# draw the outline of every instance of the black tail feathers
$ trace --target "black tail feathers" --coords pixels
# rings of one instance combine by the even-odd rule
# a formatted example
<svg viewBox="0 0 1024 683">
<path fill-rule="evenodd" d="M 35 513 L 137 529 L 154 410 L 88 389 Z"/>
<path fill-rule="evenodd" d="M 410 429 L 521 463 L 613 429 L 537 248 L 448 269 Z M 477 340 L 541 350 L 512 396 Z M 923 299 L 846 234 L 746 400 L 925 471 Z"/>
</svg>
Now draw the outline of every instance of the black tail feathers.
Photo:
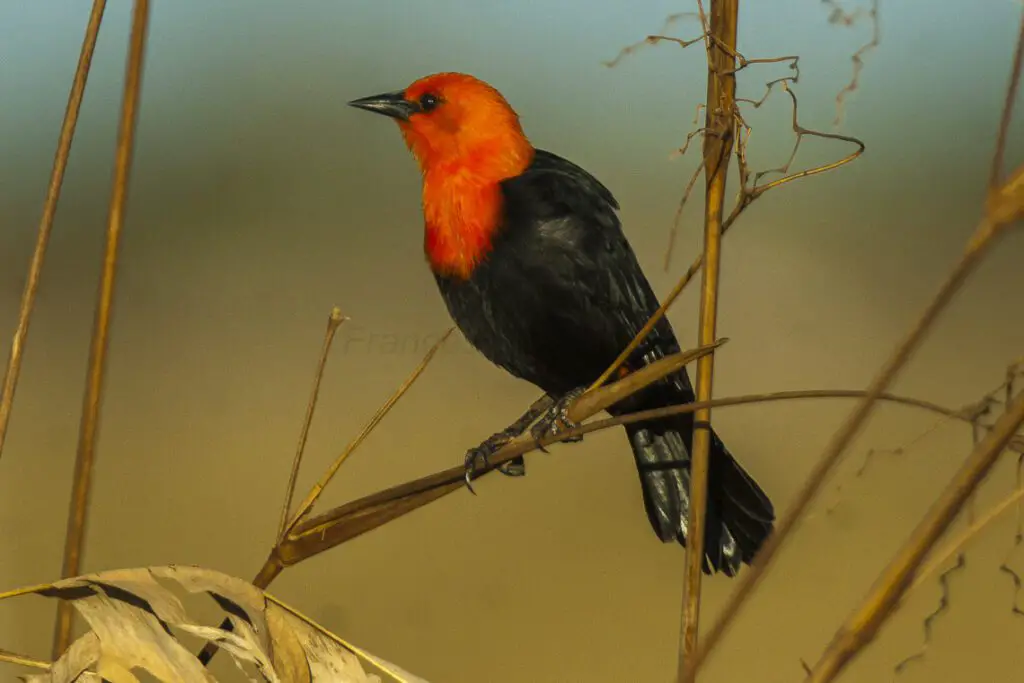
<svg viewBox="0 0 1024 683">
<path fill-rule="evenodd" d="M 733 577 L 743 564 L 749 564 L 772 530 L 775 517 L 772 503 L 751 476 L 744 471 L 716 434 L 712 433 L 712 441 L 710 454 L 704 568 L 705 573 L 721 572 Z M 641 482 L 645 508 L 652 527 L 664 542 L 677 541 L 685 547 L 689 512 L 691 419 L 686 415 L 650 423 L 634 423 L 625 426 L 633 450 Z"/>
</svg>

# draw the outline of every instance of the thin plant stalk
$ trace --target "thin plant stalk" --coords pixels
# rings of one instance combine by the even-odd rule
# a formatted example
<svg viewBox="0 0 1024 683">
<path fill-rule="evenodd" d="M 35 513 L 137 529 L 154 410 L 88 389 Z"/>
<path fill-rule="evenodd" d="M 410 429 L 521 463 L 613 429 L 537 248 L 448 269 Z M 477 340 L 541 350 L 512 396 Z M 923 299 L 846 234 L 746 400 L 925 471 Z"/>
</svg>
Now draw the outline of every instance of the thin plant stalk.
<svg viewBox="0 0 1024 683">
<path fill-rule="evenodd" d="M 908 592 L 919 587 L 952 556 L 960 550 L 974 537 L 1013 506 L 1024 498 L 1024 488 L 1021 488 L 994 506 L 982 516 L 940 550 L 932 553 L 932 559 L 922 568 L 918 570 Z"/>
<path fill-rule="evenodd" d="M 286 529 L 297 480 L 312 420 L 318 399 L 320 386 L 333 340 L 339 327 L 347 318 L 343 317 L 339 308 L 334 307 L 329 317 L 325 334 L 310 396 L 290 474 L 278 530 L 278 539 L 283 538 Z"/>
<path fill-rule="evenodd" d="M 2 649 L 0 649 L 0 662 L 22 666 L 36 668 L 45 670 L 50 668 L 51 664 L 47 662 L 39 660 L 29 656 Z"/>
<path fill-rule="evenodd" d="M 696 652 L 694 666 L 699 667 L 719 642 L 763 577 L 772 560 L 807 508 L 831 471 L 870 414 L 875 403 L 897 376 L 927 335 L 934 323 L 1007 227 L 1024 216 L 1024 164 L 1002 185 L 990 185 L 984 216 L 970 238 L 960 259 L 905 337 L 880 369 L 866 391 L 865 395 L 827 445 L 819 461 L 798 493 L 795 500 L 778 522 L 775 533 L 768 539 L 737 588 L 730 596 L 719 617 Z M 1024 12 L 1021 21 L 1010 81 L 1004 101 L 999 134 L 993 158 L 992 179 L 998 178 L 1008 126 L 1024 60 Z"/>
<path fill-rule="evenodd" d="M 455 329 L 451 326 L 427 352 L 419 364 L 400 386 L 378 409 L 361 431 L 332 463 L 307 495 L 294 514 L 286 522 L 268 556 L 252 583 L 263 590 L 289 565 L 282 550 L 286 545 L 295 527 L 307 518 L 320 496 L 342 465 L 373 431 L 420 377 Z M 329 349 L 330 339 L 343 320 L 339 310 L 335 307 L 330 319 L 318 376 L 322 373 L 324 360 Z M 205 666 L 212 660 L 219 648 L 214 642 L 208 642 L 196 657 Z M 230 631 L 234 627 L 229 619 L 225 619 L 219 628 Z M 292 471 L 293 480 L 297 472 L 301 455 L 297 456 Z M 307 427 L 312 414 L 312 407 L 307 413 Z M 290 505 L 285 506 L 286 515 Z M 289 497 L 293 488 L 289 486 Z"/>
<path fill-rule="evenodd" d="M 371 433 L 417 380 L 430 363 L 437 352 L 455 330 L 451 326 L 428 351 L 421 362 L 403 383 L 371 418 L 361 431 L 327 469 L 300 504 L 291 520 L 286 526 L 285 535 L 289 531 L 310 512 L 323 491 L 343 464 Z"/>
<path fill-rule="evenodd" d="M 698 345 L 710 344 L 716 337 L 723 213 L 727 178 L 733 143 L 735 96 L 735 53 L 738 24 L 738 0 L 717 0 L 711 4 L 709 31 L 714 40 L 709 42 L 707 98 L 705 129 L 715 133 L 704 135 L 704 165 L 706 178 L 704 244 L 704 263 L 701 294 Z M 704 407 L 694 412 L 691 464 L 690 503 L 688 514 L 688 531 L 677 680 L 686 683 L 694 680 L 695 670 L 687 664 L 697 646 L 704 553 L 704 542 L 711 433 L 711 409 Z M 709 354 L 697 360 L 695 396 L 697 401 L 709 401 L 712 397 L 715 354 Z"/>
<path fill-rule="evenodd" d="M 789 507 L 779 519 L 774 532 L 764 544 L 745 575 L 740 578 L 739 584 L 729 597 L 720 615 L 693 656 L 695 667 L 699 667 L 721 639 L 747 600 L 759 584 L 774 558 L 824 483 L 829 474 L 870 414 L 876 402 L 894 380 L 927 335 L 935 321 L 980 262 L 992 243 L 991 239 L 980 242 L 966 251 L 961 260 L 943 283 L 933 299 L 891 356 L 881 368 L 848 418 L 833 436 L 822 455 Z"/>
<path fill-rule="evenodd" d="M 114 177 L 102 271 L 91 346 L 90 363 L 83 405 L 69 514 L 62 572 L 63 577 L 79 576 L 84 546 L 90 494 L 102 400 L 119 243 L 122 229 L 133 150 L 149 16 L 149 0 L 136 0 L 134 4 L 121 114 L 119 137 L 115 155 Z M 55 661 L 70 644 L 74 608 L 70 602 L 61 601 L 58 606 L 52 657 Z"/>
<path fill-rule="evenodd" d="M 277 559 L 287 566 L 293 565 L 399 518 L 464 486 L 464 468 L 453 467 L 364 497 L 302 521 L 293 528 L 288 537 L 276 548 Z M 556 440 L 595 432 L 632 423 L 688 413 L 704 407 L 719 408 L 793 400 L 862 398 L 865 394 L 864 390 L 801 390 L 717 398 L 707 402 L 696 402 L 637 412 L 590 422 L 560 434 Z M 969 424 L 974 424 L 974 419 L 963 412 L 925 401 L 886 393 L 879 400 L 924 410 Z M 482 475 L 519 456 L 536 450 L 541 444 L 525 436 L 502 448 L 488 459 L 488 469 L 480 471 Z M 634 384 L 630 389 L 623 389 L 622 394 L 638 390 Z M 639 379 L 634 375 L 629 375 L 628 380 Z M 607 385 L 614 388 L 621 383 Z"/>
<path fill-rule="evenodd" d="M 107 0 L 94 0 L 87 25 L 60 132 L 46 197 L 37 233 L 37 239 L 22 296 L 17 326 L 13 337 L 0 395 L 0 458 L 3 451 L 25 348 L 45 258 L 60 197 L 64 178 L 100 27 Z"/>
<path fill-rule="evenodd" d="M 899 550 L 890 564 L 881 574 L 861 604 L 838 630 L 830 644 L 807 679 L 808 683 L 829 683 L 848 665 L 862 648 L 872 641 L 887 618 L 896 608 L 902 597 L 913 584 L 915 576 L 932 548 L 954 520 L 962 507 L 985 478 L 1007 445 L 1024 421 L 1024 392 L 1012 403 L 986 436 L 977 446 L 926 515 L 907 543 Z"/>
</svg>

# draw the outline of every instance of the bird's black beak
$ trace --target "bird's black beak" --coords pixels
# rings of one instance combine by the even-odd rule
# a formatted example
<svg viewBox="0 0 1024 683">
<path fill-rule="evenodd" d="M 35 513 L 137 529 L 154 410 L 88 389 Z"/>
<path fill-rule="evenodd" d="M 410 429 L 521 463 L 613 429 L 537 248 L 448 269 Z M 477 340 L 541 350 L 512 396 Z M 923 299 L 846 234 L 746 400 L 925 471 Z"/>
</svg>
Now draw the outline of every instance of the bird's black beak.
<svg viewBox="0 0 1024 683">
<path fill-rule="evenodd" d="M 408 121 L 410 116 L 419 110 L 417 104 L 406 100 L 403 90 L 360 98 L 349 102 L 350 106 L 363 109 L 404 121 Z"/>
</svg>

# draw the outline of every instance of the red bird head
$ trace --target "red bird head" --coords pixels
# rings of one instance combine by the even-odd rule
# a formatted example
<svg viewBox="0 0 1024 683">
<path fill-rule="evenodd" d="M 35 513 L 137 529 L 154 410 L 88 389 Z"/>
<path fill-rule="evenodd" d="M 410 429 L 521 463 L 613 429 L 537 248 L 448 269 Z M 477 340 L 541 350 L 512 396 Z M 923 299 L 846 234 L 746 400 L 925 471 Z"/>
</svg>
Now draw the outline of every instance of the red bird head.
<svg viewBox="0 0 1024 683">
<path fill-rule="evenodd" d="M 496 182 L 520 173 L 531 161 L 533 150 L 520 125 L 518 115 L 499 92 L 487 83 L 467 74 L 449 72 L 435 74 L 419 79 L 403 90 L 357 99 L 349 105 L 391 117 L 396 120 L 406 143 L 426 176 L 436 171 L 442 173 L 469 172 L 487 181 Z"/>
<path fill-rule="evenodd" d="M 459 73 L 439 73 L 419 79 L 403 90 L 362 98 L 349 102 L 352 106 L 388 116 L 396 120 L 406 144 L 419 164 L 423 175 L 423 206 L 426 226 L 425 249 L 431 267 L 437 272 L 466 279 L 491 248 L 493 237 L 501 222 L 501 181 L 521 174 L 533 159 L 534 149 L 524 134 L 515 111 L 495 88 L 472 76 Z"/>
</svg>

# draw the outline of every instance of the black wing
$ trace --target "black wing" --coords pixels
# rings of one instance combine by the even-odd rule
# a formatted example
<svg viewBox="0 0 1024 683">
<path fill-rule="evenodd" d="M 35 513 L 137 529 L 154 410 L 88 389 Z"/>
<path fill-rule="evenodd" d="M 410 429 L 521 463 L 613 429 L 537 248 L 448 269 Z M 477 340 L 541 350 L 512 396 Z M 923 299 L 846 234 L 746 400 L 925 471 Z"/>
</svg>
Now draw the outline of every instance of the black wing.
<svg viewBox="0 0 1024 683">
<path fill-rule="evenodd" d="M 620 354 L 660 305 L 623 233 L 617 211 L 619 205 L 610 191 L 584 169 L 552 153 L 538 150 L 528 171 L 503 183 L 506 221 L 491 264 L 500 280 L 502 267 L 511 270 L 536 301 L 530 310 L 521 312 L 529 325 L 527 345 L 556 392 L 591 382 Z M 680 350 L 669 321 L 663 318 L 627 363 L 634 368 Z M 692 391 L 685 372 L 671 378 L 683 400 L 692 400 Z"/>
</svg>

